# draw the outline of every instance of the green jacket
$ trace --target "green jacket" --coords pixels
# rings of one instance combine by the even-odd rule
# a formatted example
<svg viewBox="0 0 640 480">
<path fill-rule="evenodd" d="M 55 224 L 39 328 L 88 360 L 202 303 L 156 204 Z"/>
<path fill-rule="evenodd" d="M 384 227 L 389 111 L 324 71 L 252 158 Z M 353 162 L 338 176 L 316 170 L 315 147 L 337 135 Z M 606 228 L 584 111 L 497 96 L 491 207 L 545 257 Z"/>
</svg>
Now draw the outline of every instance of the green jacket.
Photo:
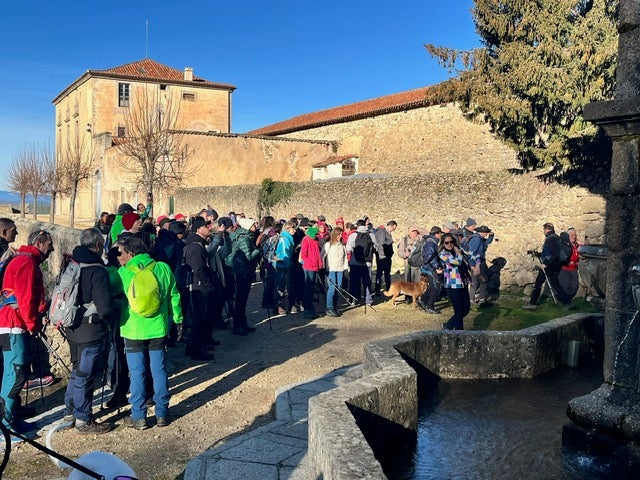
<svg viewBox="0 0 640 480">
<path fill-rule="evenodd" d="M 230 234 L 230 239 L 232 243 L 232 250 L 229 255 L 230 259 L 226 263 L 233 268 L 234 272 L 238 274 L 250 275 L 255 273 L 257 263 L 260 257 L 260 251 L 255 245 L 255 239 L 251 232 L 243 228 L 239 228 Z"/>
<path fill-rule="evenodd" d="M 116 216 L 110 230 L 109 234 L 111 238 L 111 245 L 115 244 L 120 234 L 124 229 L 122 222 L 122 215 L 116 215 Z"/>
<path fill-rule="evenodd" d="M 161 297 L 165 300 L 161 304 L 158 314 L 152 317 L 144 317 L 136 313 L 127 307 L 127 315 L 123 316 L 121 324 L 121 336 L 126 339 L 133 340 L 145 340 L 166 337 L 169 333 L 169 323 L 172 319 L 177 325 L 182 323 L 183 317 L 179 293 L 176 286 L 175 279 L 168 265 L 162 262 L 156 262 L 153 271 L 158 281 Z M 126 296 L 135 273 L 134 271 L 125 267 L 141 263 L 144 267 L 153 261 L 149 254 L 145 253 L 134 256 L 124 267 L 120 267 L 118 271 L 123 283 L 123 289 Z"/>
</svg>

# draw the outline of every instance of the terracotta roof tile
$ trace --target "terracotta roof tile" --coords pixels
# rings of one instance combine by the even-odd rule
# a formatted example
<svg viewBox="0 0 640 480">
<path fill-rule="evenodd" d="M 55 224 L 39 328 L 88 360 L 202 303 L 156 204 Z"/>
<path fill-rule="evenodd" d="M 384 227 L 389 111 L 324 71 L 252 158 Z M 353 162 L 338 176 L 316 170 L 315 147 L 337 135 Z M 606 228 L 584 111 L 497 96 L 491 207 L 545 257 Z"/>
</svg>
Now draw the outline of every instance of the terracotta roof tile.
<svg viewBox="0 0 640 480">
<path fill-rule="evenodd" d="M 161 64 L 153 60 L 147 58 L 142 60 L 104 70 L 88 70 L 88 73 L 95 75 L 105 74 L 130 78 L 137 78 L 147 80 L 157 80 L 171 82 L 185 82 L 183 71 Z M 193 74 L 193 81 L 201 85 L 221 86 L 236 89 L 233 85 L 211 82 Z"/>
<path fill-rule="evenodd" d="M 185 85 L 191 85 L 199 87 L 223 89 L 231 91 L 235 90 L 235 86 L 230 84 L 213 82 L 194 75 L 192 81 L 185 80 L 183 72 L 150 59 L 145 59 L 138 61 L 103 70 L 88 70 L 81 76 L 63 90 L 52 102 L 55 104 L 68 92 L 92 77 L 103 77 L 118 79 L 136 80 Z"/>
<path fill-rule="evenodd" d="M 334 164 L 343 162 L 343 161 L 348 159 L 357 158 L 357 156 L 355 155 L 345 155 L 341 156 L 334 156 L 330 157 L 325 160 L 316 163 L 312 165 L 312 168 L 318 168 L 323 167 Z"/>
<path fill-rule="evenodd" d="M 427 99 L 427 93 L 433 87 L 424 87 L 407 91 L 350 104 L 301 115 L 278 123 L 248 132 L 253 135 L 280 135 L 330 124 L 339 123 L 383 114 L 426 106 L 434 103 L 433 99 Z"/>
</svg>

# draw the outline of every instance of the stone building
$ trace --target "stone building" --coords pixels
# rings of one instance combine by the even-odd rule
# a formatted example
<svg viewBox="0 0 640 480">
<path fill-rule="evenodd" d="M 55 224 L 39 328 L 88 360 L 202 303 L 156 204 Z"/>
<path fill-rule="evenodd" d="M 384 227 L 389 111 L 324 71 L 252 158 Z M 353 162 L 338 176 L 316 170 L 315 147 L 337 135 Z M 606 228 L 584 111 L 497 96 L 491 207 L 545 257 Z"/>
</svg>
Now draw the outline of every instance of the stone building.
<svg viewBox="0 0 640 480">
<path fill-rule="evenodd" d="M 133 161 L 117 147 L 128 140 L 127 124 L 133 115 L 132 111 L 142 105 L 156 109 L 160 118 L 173 105 L 176 118 L 172 132 L 190 152 L 184 169 L 186 173 L 183 184 L 187 186 L 220 185 L 235 185 L 245 183 L 259 183 L 265 177 L 294 181 L 311 178 L 311 165 L 335 155 L 334 142 L 263 138 L 231 134 L 231 113 L 233 85 L 214 82 L 195 76 L 192 67 L 180 71 L 146 58 L 139 61 L 104 70 L 89 70 L 68 86 L 54 99 L 56 126 L 56 148 L 59 155 L 71 146 L 82 153 L 91 164 L 91 175 L 80 183 L 75 209 L 75 220 L 88 222 L 96 218 L 100 211 L 114 211 L 121 202 L 136 203 L 145 200 L 146 194 L 131 173 Z M 171 210 L 173 189 L 155 192 L 156 212 Z M 56 213 L 63 216 L 68 213 L 69 202 L 63 198 Z"/>
</svg>

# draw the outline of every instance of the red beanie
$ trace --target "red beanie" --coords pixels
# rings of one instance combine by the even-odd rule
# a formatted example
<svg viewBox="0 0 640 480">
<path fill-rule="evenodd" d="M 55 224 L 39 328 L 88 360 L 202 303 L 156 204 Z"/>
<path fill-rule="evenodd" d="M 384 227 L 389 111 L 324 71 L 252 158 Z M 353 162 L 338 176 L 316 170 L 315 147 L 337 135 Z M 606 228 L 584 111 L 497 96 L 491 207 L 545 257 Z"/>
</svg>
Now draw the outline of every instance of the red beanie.
<svg viewBox="0 0 640 480">
<path fill-rule="evenodd" d="M 131 212 L 126 214 L 122 217 L 122 223 L 125 229 L 126 230 L 130 230 L 133 225 L 135 221 L 137 221 L 140 217 L 137 213 Z"/>
</svg>

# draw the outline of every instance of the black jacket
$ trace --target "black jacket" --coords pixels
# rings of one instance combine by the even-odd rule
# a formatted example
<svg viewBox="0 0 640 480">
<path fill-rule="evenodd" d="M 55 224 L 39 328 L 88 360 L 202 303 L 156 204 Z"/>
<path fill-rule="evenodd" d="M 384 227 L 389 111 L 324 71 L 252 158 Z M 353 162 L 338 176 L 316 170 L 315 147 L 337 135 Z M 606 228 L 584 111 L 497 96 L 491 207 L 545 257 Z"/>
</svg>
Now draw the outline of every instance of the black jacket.
<svg viewBox="0 0 640 480">
<path fill-rule="evenodd" d="M 81 325 L 75 329 L 66 329 L 68 339 L 76 343 L 89 343 L 102 340 L 109 330 L 113 309 L 111 297 L 109 291 L 109 278 L 103 262 L 101 256 L 82 246 L 76 246 L 73 251 L 73 259 L 79 263 L 90 264 L 100 264 L 83 268 L 80 275 L 79 303 L 87 304 L 93 301 L 98 313 L 88 319 L 84 319 Z"/>
<path fill-rule="evenodd" d="M 193 290 L 200 291 L 204 293 L 209 293 L 215 290 L 215 285 L 213 279 L 213 275 L 210 267 L 208 254 L 205 247 L 207 241 L 197 234 L 192 232 L 188 236 L 185 242 L 186 244 L 183 251 L 183 256 L 185 263 L 191 267 L 193 274 Z"/>
<path fill-rule="evenodd" d="M 174 273 L 180 262 L 182 257 L 183 243 L 174 232 L 164 229 L 160 229 L 157 236 L 154 247 L 153 258 L 157 261 L 161 261 L 168 264 Z"/>
</svg>

